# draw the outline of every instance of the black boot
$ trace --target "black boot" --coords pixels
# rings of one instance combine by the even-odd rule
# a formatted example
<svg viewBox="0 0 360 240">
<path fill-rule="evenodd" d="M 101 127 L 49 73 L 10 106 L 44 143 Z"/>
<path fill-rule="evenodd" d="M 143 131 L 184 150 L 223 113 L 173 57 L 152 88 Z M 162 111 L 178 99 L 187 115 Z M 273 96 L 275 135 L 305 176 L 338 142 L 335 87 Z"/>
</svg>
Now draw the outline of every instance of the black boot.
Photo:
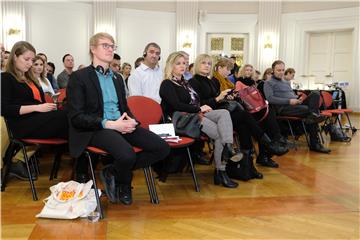
<svg viewBox="0 0 360 240">
<path fill-rule="evenodd" d="M 270 156 L 267 155 L 269 154 L 264 153 L 260 153 L 256 160 L 256 163 L 266 167 L 274 168 L 278 168 L 279 166 L 278 162 L 277 164 L 274 160 L 272 160 Z"/>
<path fill-rule="evenodd" d="M 220 185 L 220 184 L 224 186 L 225 187 L 230 188 L 234 188 L 238 187 L 238 183 L 235 182 L 230 179 L 226 172 L 227 171 L 223 171 L 216 169 L 215 168 L 214 179 L 214 184 L 216 185 Z"/>
<path fill-rule="evenodd" d="M 252 151 L 250 150 L 245 150 L 243 151 L 245 156 L 243 157 L 247 159 L 249 165 L 250 177 L 253 179 L 263 179 L 263 174 L 257 171 L 257 170 L 254 165 L 253 160 Z"/>
<path fill-rule="evenodd" d="M 132 188 L 130 184 L 119 184 L 118 189 L 118 199 L 119 203 L 123 203 L 124 205 L 128 205 L 132 204 Z"/>
<path fill-rule="evenodd" d="M 319 152 L 320 153 L 330 153 L 331 151 L 331 150 L 325 147 L 321 144 L 319 136 L 317 131 L 318 129 L 318 128 L 315 124 L 311 124 L 307 126 L 308 128 L 309 133 L 310 137 L 310 145 L 309 147 L 311 151 Z"/>
<path fill-rule="evenodd" d="M 280 156 L 283 155 L 288 152 L 288 148 L 283 146 L 279 141 L 271 141 L 271 140 L 265 132 L 260 140 L 260 144 L 263 144 L 269 153 Z"/>
<path fill-rule="evenodd" d="M 230 160 L 234 162 L 238 162 L 239 161 L 243 158 L 243 154 L 241 153 L 237 153 L 233 148 L 232 144 L 230 143 L 226 143 L 224 146 L 222 153 L 222 159 L 224 162 L 228 162 Z"/>
</svg>

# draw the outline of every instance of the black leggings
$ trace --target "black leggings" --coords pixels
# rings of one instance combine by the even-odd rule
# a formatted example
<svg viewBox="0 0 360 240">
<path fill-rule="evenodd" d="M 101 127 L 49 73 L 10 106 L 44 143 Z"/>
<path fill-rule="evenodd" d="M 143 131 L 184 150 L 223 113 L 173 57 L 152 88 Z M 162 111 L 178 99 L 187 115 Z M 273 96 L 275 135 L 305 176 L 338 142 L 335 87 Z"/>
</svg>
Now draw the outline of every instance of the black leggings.
<svg viewBox="0 0 360 240">
<path fill-rule="evenodd" d="M 239 136 L 240 146 L 241 149 L 250 149 L 253 147 L 251 139 L 252 135 L 255 139 L 260 140 L 264 133 L 264 132 L 259 126 L 253 116 L 249 113 L 243 110 L 236 110 L 238 111 L 231 112 L 231 118 L 233 123 L 233 127 L 236 132 L 237 132 Z"/>
<path fill-rule="evenodd" d="M 269 106 L 269 111 L 267 117 L 264 118 L 259 124 L 260 127 L 268 134 L 271 139 L 275 140 L 279 140 L 281 137 L 281 133 L 280 128 L 276 119 L 276 112 L 273 108 Z M 252 114 L 253 115 L 255 119 L 259 121 L 264 115 L 266 111 L 264 108 L 262 111 Z"/>
<path fill-rule="evenodd" d="M 165 158 L 170 153 L 170 147 L 165 141 L 155 134 L 143 128 L 139 127 L 134 132 L 127 134 L 122 134 L 114 130 L 104 129 L 95 132 L 89 144 L 89 145 L 100 148 L 110 153 L 110 154 L 114 160 L 114 165 L 116 170 L 117 178 L 120 183 L 127 184 L 131 184 L 132 172 L 133 169 L 140 168 L 152 165 L 152 164 Z M 135 146 L 143 149 L 144 150 L 136 154 L 133 150 L 133 146 Z"/>
</svg>

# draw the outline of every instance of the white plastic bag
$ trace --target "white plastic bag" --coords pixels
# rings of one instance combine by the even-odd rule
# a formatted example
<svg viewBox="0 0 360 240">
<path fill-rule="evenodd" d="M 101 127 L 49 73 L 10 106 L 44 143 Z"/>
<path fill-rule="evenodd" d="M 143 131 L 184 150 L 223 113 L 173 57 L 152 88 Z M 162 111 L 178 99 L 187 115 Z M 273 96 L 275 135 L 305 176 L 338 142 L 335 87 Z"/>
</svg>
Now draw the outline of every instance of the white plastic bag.
<svg viewBox="0 0 360 240">
<path fill-rule="evenodd" d="M 93 183 L 91 180 L 84 184 L 73 181 L 65 182 L 61 182 L 51 187 L 50 186 L 51 195 L 44 200 L 45 205 L 41 212 L 35 216 L 41 218 L 69 219 L 74 219 L 80 217 L 86 217 L 97 208 L 97 204 L 94 189 L 90 189 Z M 99 196 L 101 195 L 101 191 L 99 189 Z"/>
</svg>

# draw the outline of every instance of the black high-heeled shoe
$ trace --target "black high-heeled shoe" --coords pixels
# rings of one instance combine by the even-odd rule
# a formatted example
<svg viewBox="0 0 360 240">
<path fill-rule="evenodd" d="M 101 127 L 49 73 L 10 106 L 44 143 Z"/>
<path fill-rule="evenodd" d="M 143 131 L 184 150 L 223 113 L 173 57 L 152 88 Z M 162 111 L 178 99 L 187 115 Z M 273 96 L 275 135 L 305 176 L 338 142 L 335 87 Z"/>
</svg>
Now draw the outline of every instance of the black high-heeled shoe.
<svg viewBox="0 0 360 240">
<path fill-rule="evenodd" d="M 238 183 L 235 182 L 230 179 L 227 174 L 226 171 L 223 171 L 215 169 L 214 178 L 214 184 L 216 185 L 220 185 L 220 184 L 224 186 L 225 187 L 230 188 L 234 188 L 238 187 Z"/>
<path fill-rule="evenodd" d="M 243 155 L 240 151 L 239 153 L 235 151 L 231 143 L 226 143 L 224 146 L 222 153 L 222 159 L 224 162 L 228 162 L 230 160 L 234 162 L 239 162 L 243 157 Z"/>
</svg>

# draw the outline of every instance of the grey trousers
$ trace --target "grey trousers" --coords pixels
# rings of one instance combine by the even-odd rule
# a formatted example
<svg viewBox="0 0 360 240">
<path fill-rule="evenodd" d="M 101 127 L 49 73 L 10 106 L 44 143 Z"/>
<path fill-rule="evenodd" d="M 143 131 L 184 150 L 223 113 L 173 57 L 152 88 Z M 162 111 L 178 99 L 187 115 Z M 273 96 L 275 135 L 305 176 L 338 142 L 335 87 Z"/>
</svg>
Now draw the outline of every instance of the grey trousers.
<svg viewBox="0 0 360 240">
<path fill-rule="evenodd" d="M 207 113 L 205 113 L 201 123 L 202 127 L 202 131 L 209 137 L 214 140 L 214 158 L 216 169 L 221 170 L 225 170 L 226 164 L 222 162 L 222 153 L 224 144 L 229 143 L 233 144 L 233 128 L 232 121 L 228 110 L 222 109 L 214 110 Z"/>
</svg>

